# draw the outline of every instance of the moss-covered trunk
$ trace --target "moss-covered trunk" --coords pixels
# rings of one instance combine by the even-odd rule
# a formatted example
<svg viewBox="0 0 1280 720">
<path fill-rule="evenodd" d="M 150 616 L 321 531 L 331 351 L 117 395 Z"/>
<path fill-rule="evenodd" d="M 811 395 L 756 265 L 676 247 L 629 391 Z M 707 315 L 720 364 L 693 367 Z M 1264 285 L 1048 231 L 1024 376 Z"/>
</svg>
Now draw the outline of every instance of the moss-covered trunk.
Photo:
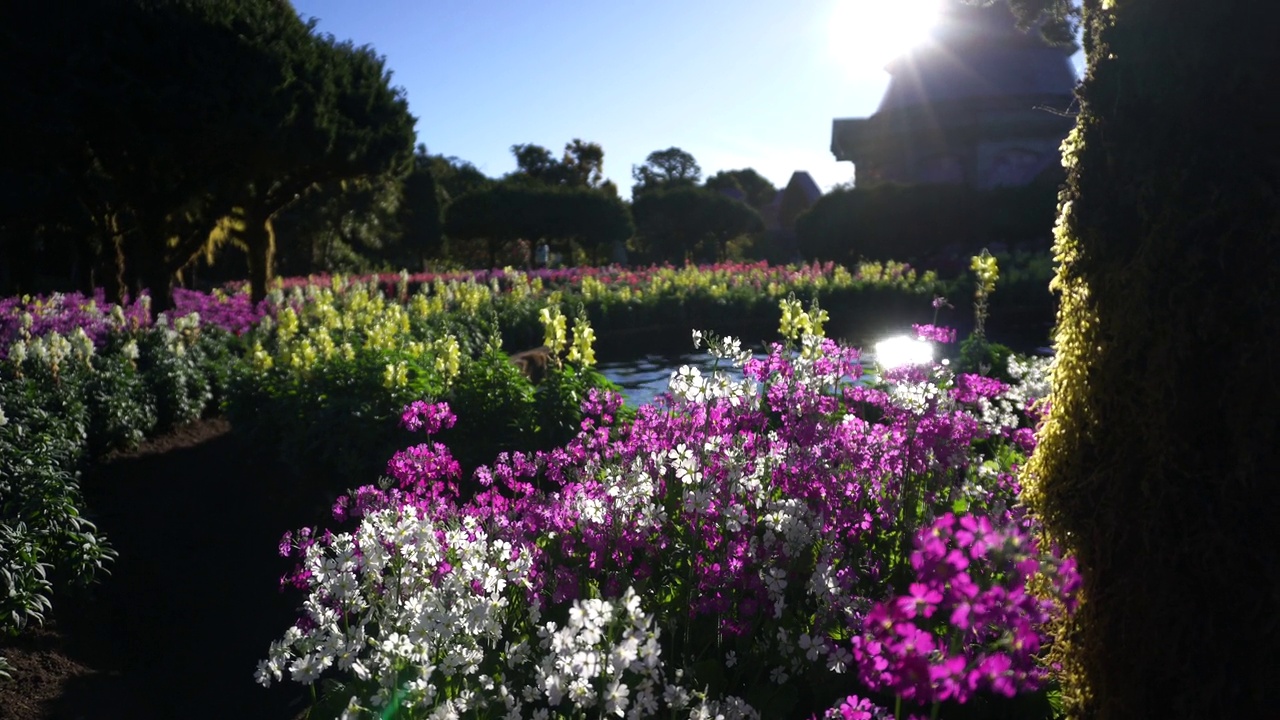
<svg viewBox="0 0 1280 720">
<path fill-rule="evenodd" d="M 256 214 L 246 210 L 244 220 L 244 229 L 241 235 L 247 248 L 249 277 L 251 290 L 251 299 L 255 305 L 266 297 L 267 290 L 274 273 L 273 267 L 275 247 L 274 229 L 270 215 Z"/>
<path fill-rule="evenodd" d="M 139 297 L 144 290 L 149 291 L 151 314 L 153 318 L 174 308 L 173 285 L 174 268 L 170 266 L 168 233 L 162 222 L 145 222 L 140 220 L 132 234 L 125 234 L 117 245 L 117 257 L 121 264 L 121 280 L 136 291 L 135 297 Z"/>
<path fill-rule="evenodd" d="M 1060 303 L 1053 408 L 1028 471 L 1029 497 L 1055 539 L 1077 554 L 1085 581 L 1083 606 L 1060 645 L 1069 679 L 1064 692 L 1075 716 L 1113 720 L 1147 718 L 1273 717 L 1280 713 L 1280 542 L 1274 529 L 1280 514 L 1280 381 L 1276 380 L 1280 351 L 1280 103 L 1280 4 L 1242 0 L 1083 0 L 1087 66 L 1076 130 L 1066 147 L 1070 175 L 1056 241 Z"/>
</svg>

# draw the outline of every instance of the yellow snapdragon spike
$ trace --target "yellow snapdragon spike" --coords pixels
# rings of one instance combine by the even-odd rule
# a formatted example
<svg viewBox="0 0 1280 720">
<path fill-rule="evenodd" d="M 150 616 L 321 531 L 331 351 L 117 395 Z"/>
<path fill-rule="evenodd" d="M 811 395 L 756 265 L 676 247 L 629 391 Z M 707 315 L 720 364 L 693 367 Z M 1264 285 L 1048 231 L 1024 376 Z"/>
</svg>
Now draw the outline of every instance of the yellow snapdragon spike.
<svg viewBox="0 0 1280 720">
<path fill-rule="evenodd" d="M 585 318 L 579 317 L 575 321 L 573 334 L 574 338 L 567 358 L 572 362 L 579 362 L 582 367 L 590 367 L 595 364 L 594 345 L 595 335 L 590 323 Z"/>
<path fill-rule="evenodd" d="M 434 342 L 431 349 L 435 356 L 435 370 L 441 377 L 446 384 L 458 376 L 460 372 L 461 360 L 460 346 L 456 338 L 450 334 Z"/>
<path fill-rule="evenodd" d="M 819 338 L 824 337 L 824 325 L 829 319 L 828 313 L 824 310 L 819 308 L 815 302 L 811 307 L 810 311 L 807 315 L 810 325 L 810 330 L 811 334 Z"/>
<path fill-rule="evenodd" d="M 299 322 L 297 314 L 292 307 L 284 307 L 277 315 L 277 323 L 276 330 L 278 339 L 282 342 L 287 342 L 292 336 L 296 334 L 299 328 Z"/>
<path fill-rule="evenodd" d="M 981 293 L 989 295 L 994 291 L 999 274 L 997 259 L 984 249 L 981 254 L 973 257 L 970 266 L 971 270 L 975 272 Z"/>
<path fill-rule="evenodd" d="M 407 364 L 403 361 L 397 361 L 399 362 L 386 364 L 384 369 L 383 386 L 389 389 L 394 389 L 406 386 L 408 383 L 408 369 Z"/>
<path fill-rule="evenodd" d="M 539 312 L 539 318 L 544 328 L 544 343 L 551 351 L 553 355 L 558 355 L 565 347 L 567 343 L 566 320 L 556 305 L 545 307 Z"/>
</svg>

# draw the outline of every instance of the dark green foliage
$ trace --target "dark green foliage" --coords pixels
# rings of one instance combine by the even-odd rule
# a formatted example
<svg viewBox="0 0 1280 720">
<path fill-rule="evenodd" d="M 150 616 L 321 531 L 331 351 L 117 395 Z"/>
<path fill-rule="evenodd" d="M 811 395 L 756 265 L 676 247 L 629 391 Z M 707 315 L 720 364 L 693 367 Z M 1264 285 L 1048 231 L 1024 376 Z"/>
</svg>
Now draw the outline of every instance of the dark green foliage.
<svg viewBox="0 0 1280 720">
<path fill-rule="evenodd" d="M 535 411 L 537 432 L 536 448 L 546 450 L 563 446 L 579 433 L 582 420 L 581 405 L 593 389 L 617 389 L 615 385 L 593 368 L 581 368 L 568 364 L 550 368 L 546 378 L 536 387 L 535 400 Z M 625 424 L 628 417 L 634 414 L 635 408 L 623 407 L 619 421 Z"/>
<path fill-rule="evenodd" d="M 492 461 L 497 452 L 519 450 L 532 450 L 529 440 L 537 436 L 537 420 L 534 385 L 509 361 L 507 354 L 491 347 L 476 359 L 464 362 L 461 373 L 446 396 L 458 419 L 448 443 L 451 450 L 466 471 Z"/>
<path fill-rule="evenodd" d="M 4 368 L 0 384 L 0 409 L 5 415 L 0 427 L 0 629 L 14 635 L 31 622 L 42 623 L 55 589 L 85 586 L 101 574 L 115 553 L 80 510 L 84 505 L 77 476 L 84 460 L 90 413 L 83 400 L 81 371 L 68 367 L 59 380 L 29 363 L 26 375 L 11 374 L 11 367 Z"/>
<path fill-rule="evenodd" d="M 991 342 L 975 335 L 970 335 L 960 343 L 960 353 L 955 366 L 956 372 L 979 374 L 995 378 L 1007 383 L 1012 383 L 1013 379 L 1008 373 L 1008 359 L 1013 353 L 1012 349 L 1002 344 Z"/>
<path fill-rule="evenodd" d="M 156 428 L 157 422 L 155 400 L 134 361 L 121 354 L 118 347 L 98 353 L 93 359 L 95 371 L 85 387 L 90 411 L 88 434 L 88 453 L 90 458 L 97 458 L 113 450 L 133 450 Z"/>
<path fill-rule="evenodd" d="M 854 188 L 839 189 L 825 195 L 797 219 L 796 228 L 800 252 L 807 258 L 849 263 L 860 259 L 918 261 L 950 248 L 962 254 L 992 243 L 1014 244 L 1047 239 L 1052 229 L 1058 190 L 1057 176 L 1051 173 L 1027 186 L 980 191 L 957 185 L 906 186 L 887 184 L 866 189 Z"/>
<path fill-rule="evenodd" d="M 700 167 L 692 155 L 676 147 L 652 152 L 648 155 L 644 164 L 640 166 L 633 166 L 632 175 L 636 183 L 633 187 L 632 194 L 633 199 L 638 198 L 645 193 L 657 190 L 696 186 L 700 180 L 702 172 Z"/>
<path fill-rule="evenodd" d="M 678 187 L 671 189 L 651 190 L 638 197 L 633 204 L 632 213 L 635 218 L 638 248 L 648 261 L 682 263 L 688 259 L 715 260 L 724 258 L 729 241 L 739 236 L 763 231 L 763 222 L 758 212 L 746 204 L 713 190 L 691 187 Z"/>
<path fill-rule="evenodd" d="M 155 405 L 156 429 L 162 432 L 199 419 L 212 398 L 209 379 L 204 374 L 200 357 L 201 347 L 193 343 L 194 337 L 190 335 L 185 336 L 161 325 L 138 334 L 137 344 L 139 352 L 138 365 Z"/>
<path fill-rule="evenodd" d="M 398 263 L 400 267 L 412 269 L 425 269 L 428 259 L 440 257 L 443 251 L 443 211 L 445 194 L 432 169 L 432 162 L 422 146 L 414 156 L 413 166 L 403 183 L 399 215 L 400 229 L 402 233 L 399 254 L 406 262 Z"/>
<path fill-rule="evenodd" d="M 1060 297 L 1051 411 L 1024 479 L 1031 507 L 1043 518 L 1051 539 L 1076 555 L 1084 582 L 1081 610 L 1063 628 L 1054 649 L 1066 672 L 1062 691 L 1069 714 L 1086 718 L 1236 718 L 1273 716 L 1275 679 L 1280 676 L 1280 561 L 1274 529 L 1280 501 L 1273 479 L 1280 464 L 1280 384 L 1275 383 L 1275 358 L 1280 357 L 1280 313 L 1276 313 L 1276 287 L 1280 272 L 1280 163 L 1275 136 L 1280 106 L 1267 100 L 1280 91 L 1280 44 L 1275 42 L 1280 6 L 1246 0 L 1086 0 L 1082 8 L 1088 71 L 1078 92 L 1081 114 L 1065 149 L 1070 172 L 1055 248 L 1058 269 L 1053 287 Z"/>
<path fill-rule="evenodd" d="M 237 213 L 245 222 L 240 238 L 248 247 L 258 289 L 270 275 L 274 238 L 269 225 L 275 214 L 319 184 L 379 175 L 398 168 L 411 149 L 413 120 L 399 91 L 392 88 L 382 60 L 373 51 L 316 35 L 287 2 L 164 0 L 56 0 L 6 6 L 0 22 L 15 56 L 0 75 L 0 94 L 8 99 L 2 125 L 27 141 L 0 159 L 6 195 L 0 201 L 0 250 L 7 256 L 106 286 L 113 296 L 150 287 L 155 313 L 170 308 L 173 274 L 213 248 L 209 235 L 221 218 Z"/>
<path fill-rule="evenodd" d="M 429 359 L 382 351 L 361 351 L 349 360 L 337 357 L 317 365 L 305 378 L 289 370 L 273 369 L 263 373 L 243 368 L 233 383 L 225 409 L 236 431 L 260 451 L 271 454 L 293 469 L 299 477 L 307 477 L 313 492 L 335 495 L 350 487 L 377 479 L 390 455 L 411 439 L 397 424 L 402 406 L 416 399 L 433 396 L 441 391 Z M 411 382 L 406 387 L 388 388 L 382 380 L 387 363 L 406 362 Z"/>
<path fill-rule="evenodd" d="M 568 249 L 573 245 L 598 253 L 601 246 L 628 238 L 632 232 L 631 217 L 622 201 L 597 190 L 578 188 L 554 188 L 505 183 L 488 189 L 462 196 L 450 204 L 445 213 L 445 232 L 453 240 L 477 241 L 485 243 L 490 266 L 497 266 L 496 257 L 500 245 L 518 240 L 543 241 Z"/>
<path fill-rule="evenodd" d="M 721 171 L 707 178 L 704 187 L 720 192 L 729 191 L 735 191 L 742 194 L 743 201 L 759 210 L 771 202 L 777 193 L 776 187 L 752 168 L 747 168 L 739 170 Z"/>
</svg>

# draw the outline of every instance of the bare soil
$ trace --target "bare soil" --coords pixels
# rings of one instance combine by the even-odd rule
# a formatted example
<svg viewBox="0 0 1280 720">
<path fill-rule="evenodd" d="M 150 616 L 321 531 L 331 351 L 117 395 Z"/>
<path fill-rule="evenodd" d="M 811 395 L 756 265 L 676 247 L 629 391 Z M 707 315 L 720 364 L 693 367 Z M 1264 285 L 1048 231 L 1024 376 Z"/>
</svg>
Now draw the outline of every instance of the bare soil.
<svg viewBox="0 0 1280 720">
<path fill-rule="evenodd" d="M 280 593 L 278 580 L 290 565 L 275 552 L 283 531 L 323 521 L 320 502 L 285 467 L 251 454 L 223 419 L 196 422 L 145 443 L 134 452 L 115 454 L 88 473 L 83 482 L 90 516 L 120 554 L 109 575 L 87 591 L 54 598 L 54 613 L 46 625 L 17 638 L 0 638 L 0 653 L 12 667 L 13 681 L 0 681 L 0 720 L 194 718 L 289 720 L 305 709 L 306 690 L 289 683 L 265 690 L 252 681 L 256 663 L 293 620 L 301 597 L 296 591 Z"/>
</svg>

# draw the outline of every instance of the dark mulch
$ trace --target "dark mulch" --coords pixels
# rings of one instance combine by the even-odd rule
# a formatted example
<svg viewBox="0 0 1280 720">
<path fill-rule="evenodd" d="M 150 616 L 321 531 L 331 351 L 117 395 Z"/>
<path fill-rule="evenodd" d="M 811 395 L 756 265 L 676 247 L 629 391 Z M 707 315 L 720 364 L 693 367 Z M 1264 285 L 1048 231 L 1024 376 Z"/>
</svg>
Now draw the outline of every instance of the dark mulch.
<svg viewBox="0 0 1280 720">
<path fill-rule="evenodd" d="M 54 618 L 44 627 L 16 639 L 0 639 L 0 652 L 13 667 L 13 681 L 0 681 L 0 720 L 154 718 L 223 718 L 291 720 L 304 708 L 304 691 L 291 683 L 265 690 L 252 681 L 257 662 L 294 619 L 299 593 L 280 594 L 277 581 L 290 564 L 275 553 L 283 531 L 320 521 L 320 500 L 305 492 L 285 468 L 249 453 L 224 420 L 201 421 L 145 443 L 139 450 L 112 456 L 85 477 L 84 487 L 91 516 L 121 555 L 108 578 L 76 597 L 54 597 Z"/>
</svg>

